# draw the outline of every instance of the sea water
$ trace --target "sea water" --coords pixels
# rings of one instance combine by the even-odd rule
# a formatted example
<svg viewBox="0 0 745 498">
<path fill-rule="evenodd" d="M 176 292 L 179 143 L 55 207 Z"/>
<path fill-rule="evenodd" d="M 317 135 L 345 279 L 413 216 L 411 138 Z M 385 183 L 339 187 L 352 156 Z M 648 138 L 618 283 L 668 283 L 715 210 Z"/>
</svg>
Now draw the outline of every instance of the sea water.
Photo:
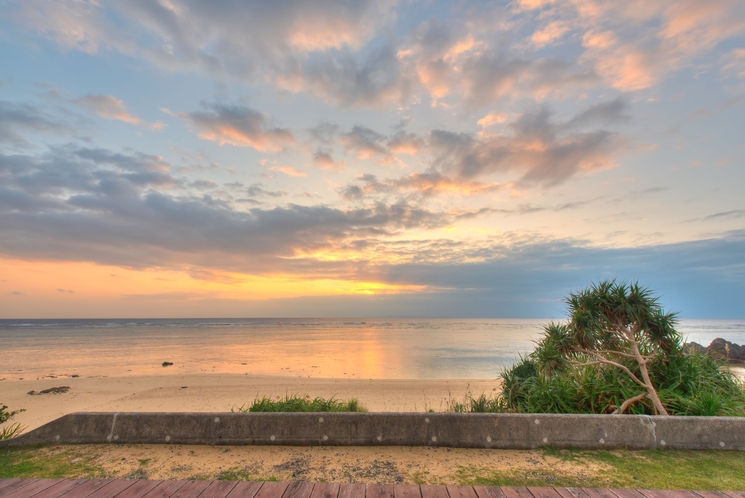
<svg viewBox="0 0 745 498">
<path fill-rule="evenodd" d="M 12 380 L 78 375 L 82 377 L 211 373 L 259 374 L 305 377 L 383 379 L 492 379 L 518 359 L 519 355 L 530 353 L 548 319 L 368 319 L 234 319 L 0 320 L 0 379 Z M 717 336 L 739 344 L 745 343 L 745 320 L 683 320 L 677 328 L 690 340 L 707 345 Z M 172 362 L 173 366 L 163 367 L 162 362 Z"/>
</svg>

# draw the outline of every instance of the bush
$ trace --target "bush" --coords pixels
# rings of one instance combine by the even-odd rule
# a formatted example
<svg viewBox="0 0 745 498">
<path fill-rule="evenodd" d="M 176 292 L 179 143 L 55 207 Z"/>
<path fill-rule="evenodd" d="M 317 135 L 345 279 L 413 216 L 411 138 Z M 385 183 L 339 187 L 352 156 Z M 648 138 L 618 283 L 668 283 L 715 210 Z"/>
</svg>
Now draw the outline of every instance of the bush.
<svg viewBox="0 0 745 498">
<path fill-rule="evenodd" d="M 723 363 L 707 355 L 687 352 L 682 337 L 675 329 L 675 315 L 663 312 L 648 290 L 635 284 L 627 285 L 609 281 L 595 285 L 566 299 L 570 313 L 568 324 L 549 324 L 533 352 L 502 373 L 501 404 L 507 411 L 531 413 L 620 413 L 712 416 L 716 415 L 745 416 L 745 397 L 742 382 L 723 368 Z"/>
<path fill-rule="evenodd" d="M 0 429 L 0 440 L 7 439 L 20 435 L 24 429 L 19 422 L 17 423 Z M 0 403 L 0 425 L 11 420 L 17 414 L 25 411 L 25 409 L 21 409 L 13 411 L 8 411 L 8 406 Z"/>
<path fill-rule="evenodd" d="M 326 399 L 318 397 L 312 399 L 308 396 L 302 397 L 296 394 L 292 395 L 286 395 L 284 399 L 280 398 L 274 399 L 265 396 L 261 398 L 257 396 L 250 406 L 246 404 L 236 408 L 232 408 L 230 412 L 367 412 L 366 408 L 360 404 L 358 400 L 354 398 L 344 401 L 337 400 L 333 397 Z"/>
</svg>

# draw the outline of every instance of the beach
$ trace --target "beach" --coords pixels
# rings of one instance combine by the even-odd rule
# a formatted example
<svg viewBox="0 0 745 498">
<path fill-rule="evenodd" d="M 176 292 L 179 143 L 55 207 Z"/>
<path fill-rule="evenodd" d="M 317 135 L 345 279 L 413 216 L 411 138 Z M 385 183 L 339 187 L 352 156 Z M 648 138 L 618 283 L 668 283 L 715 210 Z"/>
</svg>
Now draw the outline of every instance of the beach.
<svg viewBox="0 0 745 498">
<path fill-rule="evenodd" d="M 300 378 L 296 377 L 229 374 L 166 375 L 78 378 L 62 377 L 33 380 L 0 381 L 1 401 L 12 410 L 23 408 L 27 410 L 14 418 L 29 431 L 66 414 L 80 411 L 175 412 L 225 412 L 251 402 L 258 396 L 280 397 L 291 394 L 327 397 L 333 396 L 339 399 L 357 398 L 369 411 L 445 411 L 449 400 L 462 401 L 466 394 L 496 393 L 499 384 L 498 380 L 438 379 L 378 379 Z M 27 393 L 67 385 L 71 388 L 67 393 L 32 395 Z"/>
</svg>

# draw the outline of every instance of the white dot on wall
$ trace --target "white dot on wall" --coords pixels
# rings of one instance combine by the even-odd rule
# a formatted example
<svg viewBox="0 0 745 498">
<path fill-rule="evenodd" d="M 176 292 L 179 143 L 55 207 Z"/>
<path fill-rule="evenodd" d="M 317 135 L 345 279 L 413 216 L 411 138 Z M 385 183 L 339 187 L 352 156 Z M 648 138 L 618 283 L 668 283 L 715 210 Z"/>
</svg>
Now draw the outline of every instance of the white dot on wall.
<svg viewBox="0 0 745 498">
<path fill-rule="evenodd" d="M 324 422 L 324 418 L 322 417 L 319 418 L 319 423 L 323 423 Z"/>
<path fill-rule="evenodd" d="M 599 443 L 604 444 L 604 442 L 605 442 L 603 438 L 600 438 L 599 441 Z"/>
<path fill-rule="evenodd" d="M 723 442 L 721 442 L 719 443 L 720 447 L 724 447 L 725 445 L 725 443 Z"/>
<path fill-rule="evenodd" d="M 544 442 L 542 443 L 547 443 L 548 441 L 548 440 L 545 436 L 542 441 Z"/>
<path fill-rule="evenodd" d="M 215 423 L 219 423 L 220 422 L 220 418 L 219 417 L 215 417 L 214 421 Z"/>
<path fill-rule="evenodd" d="M 487 436 L 487 442 L 491 442 L 492 440 L 490 436 Z"/>
<path fill-rule="evenodd" d="M 665 446 L 666 444 L 667 443 L 663 440 L 661 440 L 660 444 L 662 445 L 660 446 Z"/>
<path fill-rule="evenodd" d="M 113 435 L 109 434 L 106 439 L 110 442 L 112 440 L 112 436 Z M 55 439 L 58 440 L 60 439 L 60 437 L 58 434 Z"/>
<path fill-rule="evenodd" d="M 165 438 L 165 441 L 168 442 L 171 440 L 171 437 L 167 435 Z"/>
<path fill-rule="evenodd" d="M 118 434 L 117 436 L 116 434 L 113 439 L 116 440 L 120 439 L 119 438 Z"/>
<path fill-rule="evenodd" d="M 432 439 L 433 442 L 436 442 L 437 440 L 436 436 L 433 436 Z"/>
<path fill-rule="evenodd" d="M 270 438 L 271 441 L 273 441 L 277 438 L 273 435 L 271 435 Z"/>
<path fill-rule="evenodd" d="M 382 441 L 382 436 L 377 436 L 377 441 Z"/>
<path fill-rule="evenodd" d="M 536 419 L 535 422 L 536 425 L 540 424 L 540 420 Z"/>
<path fill-rule="evenodd" d="M 328 436 L 326 435 L 324 435 L 323 438 L 324 441 L 327 441 L 328 440 Z"/>
<path fill-rule="evenodd" d="M 430 419 L 429 418 L 425 418 L 425 423 L 429 423 L 430 421 Z"/>
<path fill-rule="evenodd" d="M 56 435 L 55 438 L 56 441 L 58 441 L 62 438 L 61 437 L 60 435 Z"/>
</svg>

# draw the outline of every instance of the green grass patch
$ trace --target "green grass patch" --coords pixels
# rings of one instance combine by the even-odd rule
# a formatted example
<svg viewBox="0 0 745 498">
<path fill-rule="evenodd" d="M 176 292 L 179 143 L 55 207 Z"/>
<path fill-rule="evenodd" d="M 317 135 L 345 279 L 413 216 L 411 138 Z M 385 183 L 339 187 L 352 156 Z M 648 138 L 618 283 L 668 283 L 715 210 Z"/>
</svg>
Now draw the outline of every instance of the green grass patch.
<svg viewBox="0 0 745 498">
<path fill-rule="evenodd" d="M 312 399 L 308 396 L 303 397 L 297 394 L 293 394 L 280 398 L 273 399 L 265 396 L 260 398 L 257 396 L 253 402 L 249 405 L 248 403 L 236 408 L 231 408 L 231 412 L 367 412 L 368 410 L 363 406 L 359 402 L 355 397 L 348 400 L 338 400 L 333 397 L 326 399 L 319 397 Z"/>
<path fill-rule="evenodd" d="M 56 449 L 47 447 L 22 447 L 18 448 L 6 448 L 0 449 L 0 478 L 83 478 L 104 477 L 104 471 L 93 463 L 91 457 L 83 455 L 71 448 Z"/>
<path fill-rule="evenodd" d="M 544 449 L 542 461 L 533 468 L 526 468 L 497 472 L 486 468 L 460 467 L 455 476 L 460 483 L 466 485 L 509 486 L 611 487 L 650 489 L 675 489 L 745 491 L 745 458 L 741 452 L 731 451 L 678 451 L 674 450 L 642 451 L 587 451 Z M 560 462 L 572 463 L 573 471 L 558 467 Z"/>
</svg>

